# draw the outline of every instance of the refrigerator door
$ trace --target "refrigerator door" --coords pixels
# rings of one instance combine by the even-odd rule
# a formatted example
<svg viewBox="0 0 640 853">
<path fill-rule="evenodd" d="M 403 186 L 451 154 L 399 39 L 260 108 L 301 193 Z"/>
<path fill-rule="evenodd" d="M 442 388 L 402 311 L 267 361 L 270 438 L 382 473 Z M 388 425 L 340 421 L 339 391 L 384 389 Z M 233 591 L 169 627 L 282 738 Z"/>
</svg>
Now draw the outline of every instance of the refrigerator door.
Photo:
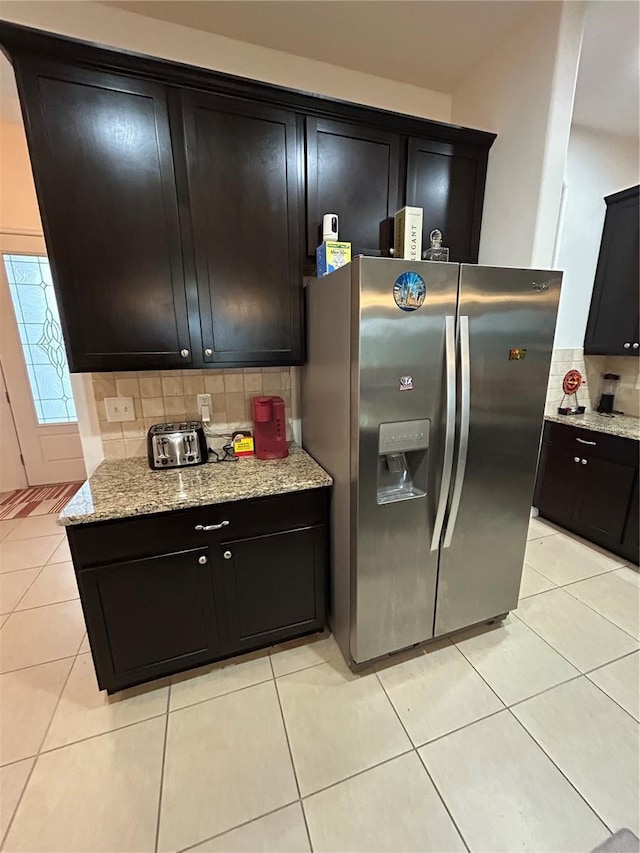
<svg viewBox="0 0 640 853">
<path fill-rule="evenodd" d="M 353 536 L 350 650 L 352 659 L 359 664 L 432 637 L 436 584 L 439 534 L 431 550 L 444 467 L 447 410 L 452 431 L 455 427 L 455 318 L 459 267 L 455 264 L 419 262 L 378 258 L 357 258 L 352 265 L 352 286 L 359 294 L 359 310 L 353 318 L 352 386 L 353 494 Z M 450 358 L 445 360 L 448 327 Z M 453 460 L 453 431 L 449 457 Z M 445 482 L 443 512 L 448 490 Z"/>
<path fill-rule="evenodd" d="M 457 459 L 440 559 L 435 632 L 436 637 L 510 611 L 517 606 L 545 401 L 562 274 L 558 272 L 495 268 L 461 265 L 460 276 L 458 344 L 460 383 Z"/>
</svg>

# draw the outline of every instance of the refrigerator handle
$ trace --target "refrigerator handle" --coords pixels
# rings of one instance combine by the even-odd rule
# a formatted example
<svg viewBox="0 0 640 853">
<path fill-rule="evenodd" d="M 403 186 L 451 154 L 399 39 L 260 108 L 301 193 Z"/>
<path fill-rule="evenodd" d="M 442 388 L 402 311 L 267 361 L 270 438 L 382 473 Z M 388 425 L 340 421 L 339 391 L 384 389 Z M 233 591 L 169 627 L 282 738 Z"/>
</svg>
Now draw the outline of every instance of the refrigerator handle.
<svg viewBox="0 0 640 853">
<path fill-rule="evenodd" d="M 457 518 L 465 476 L 469 438 L 470 416 L 470 368 L 469 345 L 469 316 L 460 316 L 460 336 L 461 388 L 460 437 L 458 452 L 457 468 L 448 521 L 443 544 L 443 548 L 448 548 L 451 544 Z"/>
<path fill-rule="evenodd" d="M 445 447 L 440 490 L 430 550 L 435 552 L 439 548 L 451 480 L 454 449 L 456 410 L 456 357 L 455 334 L 455 316 L 445 316 L 445 351 L 446 373 L 446 414 Z"/>
</svg>

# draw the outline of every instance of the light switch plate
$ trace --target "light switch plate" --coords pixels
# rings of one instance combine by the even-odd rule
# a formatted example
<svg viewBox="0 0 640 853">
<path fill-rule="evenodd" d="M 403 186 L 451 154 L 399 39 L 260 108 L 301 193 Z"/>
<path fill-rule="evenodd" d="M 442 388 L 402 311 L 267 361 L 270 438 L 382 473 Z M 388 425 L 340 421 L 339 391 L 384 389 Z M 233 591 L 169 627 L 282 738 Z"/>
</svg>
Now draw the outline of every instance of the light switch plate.
<svg viewBox="0 0 640 853">
<path fill-rule="evenodd" d="M 112 422 L 122 422 L 135 420 L 135 411 L 132 397 L 108 397 L 104 399 L 107 421 Z"/>
</svg>

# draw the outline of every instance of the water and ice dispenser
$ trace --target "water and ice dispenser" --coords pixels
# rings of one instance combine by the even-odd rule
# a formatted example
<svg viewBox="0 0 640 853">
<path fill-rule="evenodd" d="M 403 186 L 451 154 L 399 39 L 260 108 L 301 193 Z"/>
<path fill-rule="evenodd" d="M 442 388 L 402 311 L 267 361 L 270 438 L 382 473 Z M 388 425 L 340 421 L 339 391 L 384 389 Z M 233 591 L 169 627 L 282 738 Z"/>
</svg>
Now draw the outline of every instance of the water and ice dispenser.
<svg viewBox="0 0 640 853">
<path fill-rule="evenodd" d="M 422 497 L 426 494 L 427 484 L 428 456 L 430 421 L 426 419 L 412 420 L 379 424 L 377 497 L 377 504 L 382 504 Z"/>
</svg>

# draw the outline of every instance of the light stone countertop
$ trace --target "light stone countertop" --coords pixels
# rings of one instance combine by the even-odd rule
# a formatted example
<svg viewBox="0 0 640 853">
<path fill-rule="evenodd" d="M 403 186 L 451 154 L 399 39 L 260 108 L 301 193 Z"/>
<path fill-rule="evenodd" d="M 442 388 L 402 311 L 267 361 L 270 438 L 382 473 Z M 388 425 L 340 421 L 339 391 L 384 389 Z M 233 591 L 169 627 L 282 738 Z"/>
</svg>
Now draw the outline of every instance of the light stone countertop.
<svg viewBox="0 0 640 853">
<path fill-rule="evenodd" d="M 596 412 L 587 412 L 582 415 L 560 415 L 555 412 L 546 412 L 545 420 L 569 426 L 587 429 L 616 436 L 633 439 L 640 440 L 640 419 L 631 416 L 619 415 L 612 417 L 605 417 Z"/>
<path fill-rule="evenodd" d="M 254 456 L 240 458 L 236 463 L 213 463 L 187 468 L 152 471 L 149 467 L 146 457 L 140 457 L 103 461 L 58 516 L 58 524 L 65 526 L 112 520 L 194 507 L 204 506 L 327 487 L 333 483 L 332 478 L 298 445 L 290 445 L 288 458 L 267 461 L 259 460 Z"/>
</svg>

